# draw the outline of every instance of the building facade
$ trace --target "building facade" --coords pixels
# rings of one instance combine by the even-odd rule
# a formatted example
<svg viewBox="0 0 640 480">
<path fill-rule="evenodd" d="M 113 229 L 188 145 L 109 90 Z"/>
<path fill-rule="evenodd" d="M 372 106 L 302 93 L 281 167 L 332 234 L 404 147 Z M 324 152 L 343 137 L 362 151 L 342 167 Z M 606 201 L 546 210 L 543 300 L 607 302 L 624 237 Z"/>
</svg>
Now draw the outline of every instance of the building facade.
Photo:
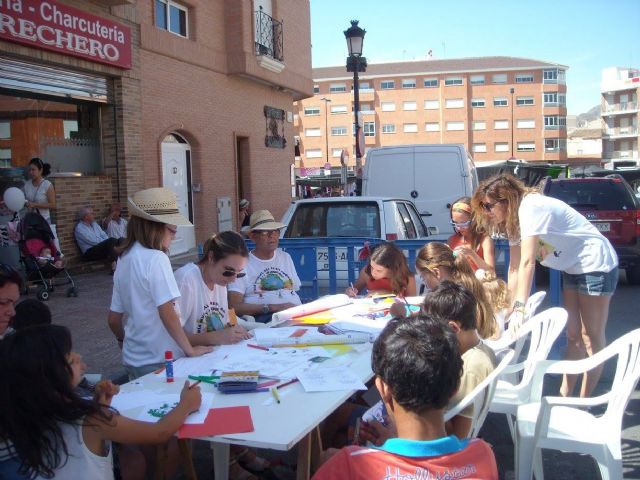
<svg viewBox="0 0 640 480">
<path fill-rule="evenodd" d="M 141 188 L 164 186 L 177 192 L 181 212 L 195 223 L 193 228 L 181 228 L 170 253 L 190 251 L 215 231 L 236 228 L 239 198 L 249 198 L 255 208 L 270 208 L 277 217 L 284 212 L 291 198 L 291 175 L 294 141 L 292 102 L 312 94 L 309 2 L 305 0 L 92 0 L 6 0 L 0 3 L 0 167 L 23 167 L 36 155 L 52 165 L 57 207 L 53 214 L 65 256 L 78 256 L 72 235 L 77 208 L 91 204 L 99 218 L 114 200 L 126 204 L 126 198 Z"/>
<path fill-rule="evenodd" d="M 640 140 L 638 128 L 640 117 L 640 108 L 638 102 L 640 95 L 640 69 L 615 67 L 603 69 L 601 87 L 601 112 L 603 124 L 602 138 L 603 150 L 603 162 L 613 166 L 617 163 L 634 163 L 640 166 L 640 159 L 638 151 Z"/>
<path fill-rule="evenodd" d="M 508 57 L 482 57 L 461 59 L 418 61 L 369 65 L 366 72 L 360 74 L 360 106 L 365 148 L 395 145 L 429 143 L 463 143 L 476 161 L 518 159 L 549 162 L 566 161 L 566 91 L 565 78 L 566 66 L 534 60 Z M 344 67 L 313 68 L 314 96 L 297 102 L 295 122 L 300 153 L 298 166 L 308 168 L 323 166 L 327 163 L 338 166 L 341 149 L 347 149 L 352 160 L 355 156 L 355 144 L 353 134 L 353 78 Z"/>
</svg>

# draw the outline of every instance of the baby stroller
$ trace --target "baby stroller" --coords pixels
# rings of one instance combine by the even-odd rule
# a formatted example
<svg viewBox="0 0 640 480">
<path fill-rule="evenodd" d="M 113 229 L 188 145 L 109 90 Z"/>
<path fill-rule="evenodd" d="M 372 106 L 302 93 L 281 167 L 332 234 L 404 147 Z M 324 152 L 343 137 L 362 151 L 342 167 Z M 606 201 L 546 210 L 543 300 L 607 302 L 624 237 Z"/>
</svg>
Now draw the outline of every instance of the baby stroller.
<svg viewBox="0 0 640 480">
<path fill-rule="evenodd" d="M 42 301 L 47 301 L 51 292 L 58 286 L 70 285 L 65 292 L 67 297 L 77 297 L 78 290 L 73 280 L 62 263 L 61 256 L 54 241 L 54 235 L 48 222 L 38 212 L 28 212 L 21 220 L 19 226 L 19 243 L 21 258 L 26 274 L 25 293 L 29 293 L 29 287 L 38 286 L 37 298 Z M 64 278 L 55 281 L 54 277 L 64 273 Z"/>
</svg>

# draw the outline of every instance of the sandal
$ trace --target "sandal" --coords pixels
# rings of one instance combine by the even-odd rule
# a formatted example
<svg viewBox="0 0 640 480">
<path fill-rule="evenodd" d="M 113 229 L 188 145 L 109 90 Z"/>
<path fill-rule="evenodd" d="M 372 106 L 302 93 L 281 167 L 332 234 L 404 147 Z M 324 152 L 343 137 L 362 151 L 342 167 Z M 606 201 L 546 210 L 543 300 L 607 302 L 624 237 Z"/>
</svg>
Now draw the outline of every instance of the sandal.
<svg viewBox="0 0 640 480">
<path fill-rule="evenodd" d="M 249 471 L 244 469 L 236 460 L 232 460 L 229 466 L 229 480 L 259 480 L 259 478 L 255 475 Z"/>
<path fill-rule="evenodd" d="M 247 449 L 238 456 L 238 463 L 245 469 L 255 473 L 261 473 L 268 469 L 272 466 L 271 462 L 259 456 L 252 450 Z"/>
</svg>

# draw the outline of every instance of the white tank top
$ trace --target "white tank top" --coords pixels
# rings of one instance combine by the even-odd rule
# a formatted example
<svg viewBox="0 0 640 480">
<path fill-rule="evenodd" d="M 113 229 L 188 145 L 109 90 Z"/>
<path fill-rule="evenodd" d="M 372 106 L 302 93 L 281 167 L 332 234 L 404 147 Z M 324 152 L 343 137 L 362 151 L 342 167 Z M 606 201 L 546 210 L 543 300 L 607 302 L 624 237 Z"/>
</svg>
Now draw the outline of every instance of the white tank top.
<svg viewBox="0 0 640 480">
<path fill-rule="evenodd" d="M 26 200 L 36 203 L 48 203 L 47 192 L 52 185 L 49 180 L 43 179 L 39 186 L 34 186 L 31 180 L 27 180 L 24 184 L 24 191 Z M 51 224 L 50 209 L 39 208 L 38 210 L 41 216 L 43 216 Z"/>
<path fill-rule="evenodd" d="M 78 425 L 60 424 L 69 455 L 65 464 L 57 469 L 53 478 L 60 480 L 75 480 L 80 479 L 103 480 L 114 480 L 113 468 L 112 449 L 111 442 L 107 442 L 107 446 L 108 452 L 107 456 L 99 456 L 90 451 L 84 442 L 82 434 L 81 420 Z M 36 477 L 39 480 L 43 477 Z"/>
</svg>

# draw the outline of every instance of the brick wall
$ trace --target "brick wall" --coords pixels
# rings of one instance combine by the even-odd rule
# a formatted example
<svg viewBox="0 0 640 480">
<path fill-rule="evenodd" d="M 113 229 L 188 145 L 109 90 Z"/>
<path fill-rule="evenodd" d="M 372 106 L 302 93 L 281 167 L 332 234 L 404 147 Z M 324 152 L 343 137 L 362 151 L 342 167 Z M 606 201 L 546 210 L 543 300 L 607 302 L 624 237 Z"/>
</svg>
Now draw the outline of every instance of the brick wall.
<svg viewBox="0 0 640 480">
<path fill-rule="evenodd" d="M 98 221 L 107 213 L 107 209 L 112 201 L 114 181 L 110 176 L 84 176 L 80 177 L 60 177 L 50 178 L 56 191 L 56 208 L 54 212 L 56 227 L 61 248 L 69 266 L 79 262 L 80 252 L 75 242 L 73 233 L 77 220 L 77 211 L 84 206 L 91 206 L 94 210 Z"/>
</svg>

